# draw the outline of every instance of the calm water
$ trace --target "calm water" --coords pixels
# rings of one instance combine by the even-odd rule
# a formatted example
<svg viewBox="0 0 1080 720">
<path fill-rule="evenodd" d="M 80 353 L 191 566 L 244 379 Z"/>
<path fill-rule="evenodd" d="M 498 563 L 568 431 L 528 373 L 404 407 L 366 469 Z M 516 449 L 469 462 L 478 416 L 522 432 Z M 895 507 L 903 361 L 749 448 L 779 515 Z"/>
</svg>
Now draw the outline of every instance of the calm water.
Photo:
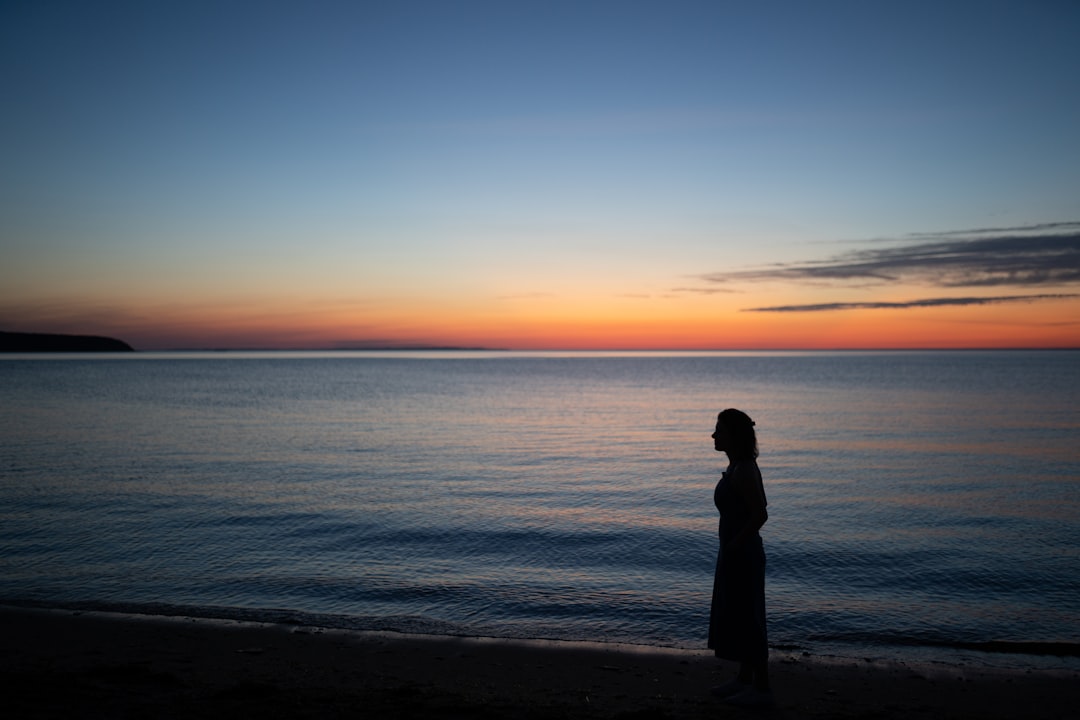
<svg viewBox="0 0 1080 720">
<path fill-rule="evenodd" d="M 767 551 L 770 642 L 785 651 L 951 659 L 971 657 L 994 664 L 1076 667 L 1080 623 L 1080 352 L 930 352 L 926 353 L 562 354 L 458 353 L 192 354 L 0 359 L 0 602 L 168 612 L 424 632 L 596 640 L 703 648 L 716 546 L 712 489 L 725 462 L 709 439 L 718 409 L 740 406 L 757 420 L 771 519 L 763 531 Z M 1067 657 L 968 652 L 967 643 L 1057 643 Z"/>
</svg>

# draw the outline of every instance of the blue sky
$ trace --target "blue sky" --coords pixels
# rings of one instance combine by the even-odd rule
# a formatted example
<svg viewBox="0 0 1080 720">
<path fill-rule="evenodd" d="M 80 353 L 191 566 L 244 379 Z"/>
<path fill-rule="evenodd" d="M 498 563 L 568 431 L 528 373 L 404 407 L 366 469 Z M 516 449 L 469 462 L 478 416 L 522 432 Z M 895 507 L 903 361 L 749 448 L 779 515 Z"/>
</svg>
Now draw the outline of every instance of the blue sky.
<svg viewBox="0 0 1080 720">
<path fill-rule="evenodd" d="M 702 274 L 829 258 L 859 244 L 914 242 L 913 234 L 1065 223 L 1080 220 L 1080 42 L 1080 4 L 1073 2 L 214 2 L 105 2 L 8 2 L 0 10 L 0 83 L 8 106 L 0 118 L 0 252 L 0 327 L 63 329 L 82 323 L 142 337 L 131 308 L 190 305 L 188 330 L 205 303 L 240 317 L 255 307 L 353 307 L 357 317 L 376 318 L 388 306 L 456 305 L 468 323 L 483 325 L 477 313 L 512 296 L 604 306 L 610 296 L 664 299 Z M 387 319 L 340 330 L 350 337 L 426 337 L 418 320 Z M 821 289 L 771 288 L 786 302 L 820 302 Z M 561 311 L 519 306 L 496 314 L 555 318 Z M 716 307 L 717 317 L 770 300 L 755 297 Z M 604 312 L 662 314 L 668 310 L 638 307 Z M 445 321 L 426 335 L 444 337 Z"/>
</svg>

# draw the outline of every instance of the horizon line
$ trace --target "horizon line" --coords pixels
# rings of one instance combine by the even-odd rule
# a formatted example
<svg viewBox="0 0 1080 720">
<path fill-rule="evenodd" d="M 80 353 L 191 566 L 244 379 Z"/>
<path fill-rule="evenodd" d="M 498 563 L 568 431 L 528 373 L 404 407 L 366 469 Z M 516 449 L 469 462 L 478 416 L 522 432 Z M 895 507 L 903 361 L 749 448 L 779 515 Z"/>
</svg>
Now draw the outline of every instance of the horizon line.
<svg viewBox="0 0 1080 720">
<path fill-rule="evenodd" d="M 397 346 L 348 348 L 332 347 L 226 347 L 204 348 L 197 347 L 177 348 L 135 349 L 135 353 L 152 352 L 361 352 L 490 352 L 494 353 L 533 352 L 537 353 L 552 352 L 608 352 L 612 353 L 629 352 L 687 352 L 891 352 L 972 351 L 976 352 L 999 351 L 1071 351 L 1080 350 L 1080 345 L 1062 346 L 1005 346 L 953 347 L 773 347 L 734 348 L 681 348 L 677 347 L 659 348 L 628 347 L 622 348 L 524 348 L 468 346 Z"/>
</svg>

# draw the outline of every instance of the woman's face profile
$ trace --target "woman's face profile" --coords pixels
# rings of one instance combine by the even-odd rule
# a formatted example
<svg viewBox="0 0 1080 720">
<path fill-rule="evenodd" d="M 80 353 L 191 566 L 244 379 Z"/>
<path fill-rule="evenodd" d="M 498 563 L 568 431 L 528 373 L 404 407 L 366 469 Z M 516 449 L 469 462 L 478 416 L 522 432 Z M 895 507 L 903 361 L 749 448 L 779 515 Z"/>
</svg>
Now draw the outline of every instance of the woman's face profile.
<svg viewBox="0 0 1080 720">
<path fill-rule="evenodd" d="M 726 430 L 719 420 L 718 420 L 714 431 L 711 436 L 714 441 L 714 447 L 717 452 L 726 450 L 727 440 L 727 434 Z"/>
</svg>

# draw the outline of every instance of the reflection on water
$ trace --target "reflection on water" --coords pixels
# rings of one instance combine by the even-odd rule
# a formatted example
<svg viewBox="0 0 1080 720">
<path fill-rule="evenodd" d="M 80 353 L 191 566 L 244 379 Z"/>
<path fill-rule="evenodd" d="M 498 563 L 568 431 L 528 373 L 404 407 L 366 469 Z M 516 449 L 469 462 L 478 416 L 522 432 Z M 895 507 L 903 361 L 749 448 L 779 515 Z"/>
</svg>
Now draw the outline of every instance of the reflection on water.
<svg viewBox="0 0 1080 720">
<path fill-rule="evenodd" d="M 758 423 L 771 516 L 764 533 L 769 560 L 770 635 L 775 643 L 817 647 L 869 638 L 925 643 L 1000 640 L 1074 641 L 1080 622 L 1078 455 L 1080 353 L 858 353 L 625 355 L 387 354 L 224 354 L 0 362 L 0 599 L 175 605 L 216 613 L 290 611 L 363 627 L 612 640 L 701 647 L 716 543 L 711 491 L 723 463 L 708 440 L 719 408 L 745 407 Z"/>
</svg>

